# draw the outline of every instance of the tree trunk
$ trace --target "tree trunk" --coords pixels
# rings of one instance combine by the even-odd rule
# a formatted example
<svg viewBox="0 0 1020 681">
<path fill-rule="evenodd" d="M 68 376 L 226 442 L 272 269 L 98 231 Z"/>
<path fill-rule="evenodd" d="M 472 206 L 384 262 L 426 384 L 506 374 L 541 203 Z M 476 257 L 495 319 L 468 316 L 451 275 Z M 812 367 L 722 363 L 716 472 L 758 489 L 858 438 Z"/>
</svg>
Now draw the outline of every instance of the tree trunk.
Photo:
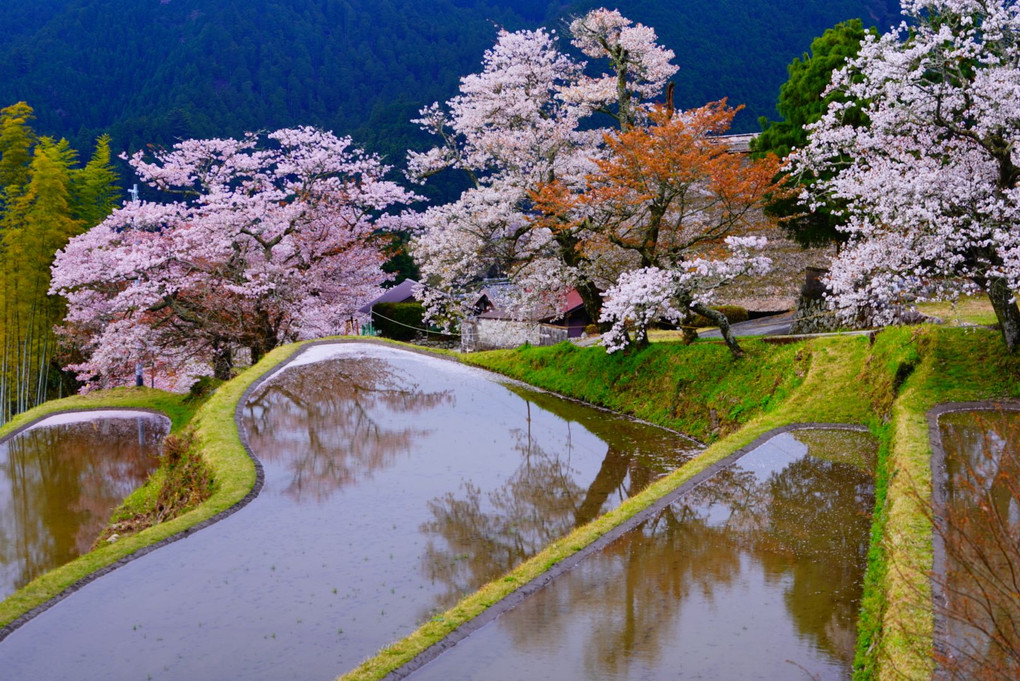
<svg viewBox="0 0 1020 681">
<path fill-rule="evenodd" d="M 696 303 L 690 306 L 693 311 L 713 321 L 719 328 L 723 338 L 726 344 L 735 358 L 743 357 L 744 353 L 737 343 L 731 332 L 729 323 L 724 314 L 707 306 L 700 303 Z"/>
<path fill-rule="evenodd" d="M 691 345 L 698 337 L 697 329 L 693 325 L 696 316 L 688 310 L 681 321 L 682 341 L 683 345 Z"/>
<path fill-rule="evenodd" d="M 233 366 L 232 361 L 232 353 L 229 345 L 222 345 L 219 343 L 213 343 L 213 361 L 214 377 L 219 380 L 230 380 Z"/>
<path fill-rule="evenodd" d="M 602 293 L 594 283 L 586 279 L 576 287 L 592 324 L 597 324 L 602 332 L 607 331 L 611 324 L 601 322 L 600 318 L 603 299 Z M 578 250 L 579 240 L 571 235 L 561 233 L 554 237 L 561 250 L 561 256 L 565 264 L 570 267 L 577 268 L 586 260 Z"/>
<path fill-rule="evenodd" d="M 1016 353 L 1020 347 L 1020 310 L 1015 299 L 1014 294 L 1005 278 L 999 277 L 988 278 L 984 287 L 995 312 L 1007 350 L 1011 354 Z"/>
<path fill-rule="evenodd" d="M 257 313 L 257 321 L 254 327 L 256 336 L 254 341 L 250 344 L 251 360 L 251 365 L 255 365 L 267 353 L 274 349 L 277 344 L 277 332 L 276 328 L 265 311 L 259 310 Z"/>
</svg>

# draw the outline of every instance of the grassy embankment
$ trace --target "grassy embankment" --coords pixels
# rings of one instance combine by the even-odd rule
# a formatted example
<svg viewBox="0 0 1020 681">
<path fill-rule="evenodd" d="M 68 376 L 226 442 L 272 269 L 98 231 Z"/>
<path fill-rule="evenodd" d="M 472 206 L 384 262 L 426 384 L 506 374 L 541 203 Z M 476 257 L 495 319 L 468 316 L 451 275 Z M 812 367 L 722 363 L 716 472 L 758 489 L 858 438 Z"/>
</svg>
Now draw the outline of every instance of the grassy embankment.
<svg viewBox="0 0 1020 681">
<path fill-rule="evenodd" d="M 721 345 L 654 345 L 640 354 L 608 356 L 601 350 L 563 346 L 483 353 L 466 357 L 466 361 L 565 395 L 689 433 L 711 443 L 701 456 L 606 515 L 557 542 L 504 577 L 493 582 L 341 678 L 349 681 L 382 678 L 523 584 L 585 546 L 705 468 L 776 427 L 799 422 L 861 423 L 868 426 L 882 442 L 876 465 L 877 504 L 861 620 L 855 678 L 930 677 L 931 614 L 926 576 L 931 562 L 930 529 L 918 504 L 927 502 L 930 458 L 924 412 L 943 401 L 1016 396 L 1020 363 L 1004 355 L 1001 342 L 993 332 L 924 328 L 887 330 L 876 337 L 829 337 L 781 347 L 747 340 L 747 358 L 735 362 Z"/>
<path fill-rule="evenodd" d="M 988 330 L 963 330 L 925 327 L 912 332 L 906 329 L 894 331 L 904 338 L 895 355 L 901 369 L 891 373 L 895 383 L 901 383 L 887 416 L 887 478 L 875 525 L 883 540 L 872 545 L 864 611 L 857 658 L 858 679 L 928 679 L 932 671 L 931 651 L 932 625 L 929 573 L 932 565 L 931 528 L 925 508 L 930 508 L 931 458 L 926 412 L 940 403 L 992 399 L 1014 399 L 1020 396 L 1020 358 L 1006 355 L 999 333 Z M 912 365 L 914 369 L 906 379 L 901 376 Z"/>
<path fill-rule="evenodd" d="M 949 326 L 958 326 L 993 325 L 997 323 L 996 315 L 987 297 L 983 295 L 972 295 L 970 296 L 963 296 L 955 302 L 930 302 L 917 304 L 918 311 L 929 316 L 941 319 Z"/>
<path fill-rule="evenodd" d="M 19 416 L 0 429 L 0 437 L 42 416 L 63 411 L 110 407 L 151 409 L 165 414 L 172 420 L 172 433 L 179 433 L 187 429 L 194 433 L 194 446 L 200 451 L 212 477 L 211 494 L 198 506 L 172 519 L 100 547 L 56 569 L 42 575 L 0 603 L 0 627 L 59 594 L 78 581 L 129 555 L 198 524 L 234 505 L 248 494 L 255 482 L 255 468 L 241 445 L 234 419 L 235 407 L 249 385 L 290 356 L 298 346 L 290 345 L 271 352 L 258 364 L 217 389 L 203 404 L 180 395 L 142 388 L 122 388 L 48 402 Z M 132 494 L 118 513 L 146 513 L 146 506 L 156 503 L 163 470 L 156 472 L 147 484 Z"/>
<path fill-rule="evenodd" d="M 375 679 L 396 668 L 510 592 L 588 544 L 708 466 L 774 428 L 799 421 L 866 423 L 884 442 L 877 461 L 878 499 L 859 644 L 858 678 L 926 677 L 930 669 L 931 612 L 927 605 L 927 567 L 930 563 L 930 529 L 917 503 L 926 503 L 929 457 L 925 411 L 939 402 L 1015 396 L 1018 392 L 1019 362 L 1004 356 L 1000 339 L 992 332 L 922 328 L 888 330 L 871 343 L 865 336 L 824 338 L 790 345 L 770 345 L 755 341 L 744 342 L 749 356 L 736 362 L 720 344 L 654 345 L 640 354 L 607 356 L 600 348 L 579 349 L 572 346 L 492 352 L 469 356 L 466 361 L 545 388 L 685 432 L 712 443 L 701 456 L 613 511 L 559 541 L 506 576 L 489 584 L 349 674 L 346 679 Z M 214 493 L 203 505 L 176 519 L 106 546 L 38 579 L 0 605 L 0 624 L 8 622 L 81 578 L 126 555 L 215 515 L 244 497 L 254 482 L 254 469 L 240 444 L 234 420 L 234 408 L 248 386 L 296 351 L 298 344 L 277 349 L 249 371 L 221 387 L 193 418 L 179 397 L 148 391 L 127 390 L 47 404 L 0 431 L 5 432 L 45 412 L 102 406 L 155 408 L 171 416 L 176 430 L 190 421 L 203 454 L 214 474 Z"/>
</svg>

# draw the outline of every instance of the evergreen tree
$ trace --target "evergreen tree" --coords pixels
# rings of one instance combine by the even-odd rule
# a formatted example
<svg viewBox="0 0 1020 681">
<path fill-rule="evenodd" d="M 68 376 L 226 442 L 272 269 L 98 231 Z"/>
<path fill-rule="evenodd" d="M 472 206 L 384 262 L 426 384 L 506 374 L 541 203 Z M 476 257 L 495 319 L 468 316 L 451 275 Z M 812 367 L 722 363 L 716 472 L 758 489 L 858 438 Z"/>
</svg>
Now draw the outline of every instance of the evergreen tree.
<svg viewBox="0 0 1020 681">
<path fill-rule="evenodd" d="M 73 215 L 87 227 L 96 225 L 108 216 L 114 209 L 121 190 L 117 184 L 118 178 L 116 171 L 111 162 L 110 136 L 106 134 L 97 137 L 95 151 L 83 169 L 73 171 L 71 176 L 72 186 Z"/>
<path fill-rule="evenodd" d="M 789 80 L 781 87 L 777 108 L 782 117 L 781 121 L 770 121 L 763 117 L 758 120 L 763 130 L 751 144 L 753 155 L 760 159 L 772 153 L 784 159 L 794 149 L 805 146 L 808 138 L 807 126 L 819 120 L 832 102 L 845 102 L 842 92 L 836 91 L 826 93 L 833 72 L 858 54 L 861 43 L 868 32 L 875 33 L 875 29 L 864 30 L 861 20 L 854 19 L 838 24 L 813 41 L 810 54 L 805 53 L 788 66 Z M 835 229 L 839 219 L 830 210 L 820 209 L 809 213 L 799 203 L 799 191 L 791 195 L 772 201 L 767 208 L 768 213 L 783 220 L 783 224 L 792 238 L 805 247 L 844 241 L 847 235 Z M 809 174 L 790 179 L 796 184 L 810 186 L 819 179 Z M 849 109 L 848 120 L 862 118 L 858 109 Z"/>
<path fill-rule="evenodd" d="M 58 142 L 42 137 L 35 146 L 31 162 L 27 169 L 29 180 L 22 193 L 9 202 L 2 218 L 3 230 L 0 239 L 0 257 L 3 263 L 0 297 L 4 336 L 0 393 L 5 397 L 2 407 L 8 411 L 5 417 L 36 405 L 47 399 L 48 379 L 55 346 L 52 328 L 63 317 L 59 299 L 48 296 L 50 266 L 55 253 L 83 224 L 72 216 L 71 183 L 71 164 L 75 155 L 64 140 Z"/>
<path fill-rule="evenodd" d="M 29 124 L 34 117 L 33 109 L 25 101 L 0 109 L 0 208 L 13 197 L 17 195 L 28 182 L 28 171 L 32 148 L 35 142 L 34 134 Z"/>
</svg>

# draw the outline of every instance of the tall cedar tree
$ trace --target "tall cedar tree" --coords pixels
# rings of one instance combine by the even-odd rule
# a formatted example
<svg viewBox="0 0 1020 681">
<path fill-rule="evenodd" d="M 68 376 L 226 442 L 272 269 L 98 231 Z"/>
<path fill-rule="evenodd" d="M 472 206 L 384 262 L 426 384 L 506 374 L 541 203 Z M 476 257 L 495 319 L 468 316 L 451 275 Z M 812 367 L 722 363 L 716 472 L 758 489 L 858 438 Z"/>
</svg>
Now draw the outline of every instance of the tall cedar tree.
<svg viewBox="0 0 1020 681">
<path fill-rule="evenodd" d="M 856 57 L 866 33 L 878 34 L 874 28 L 865 30 L 860 19 L 852 19 L 828 29 L 811 43 L 811 53 L 796 59 L 788 66 L 789 80 L 781 87 L 777 108 L 783 120 L 770 122 L 764 117 L 758 119 L 763 131 L 751 143 L 753 157 L 762 158 L 771 153 L 784 159 L 793 149 L 803 147 L 808 141 L 808 125 L 819 120 L 832 102 L 844 102 L 846 96 L 840 91 L 826 92 L 834 71 L 844 66 L 847 60 Z M 848 236 L 835 228 L 840 219 L 830 208 L 821 207 L 809 212 L 800 204 L 798 191 L 772 197 L 766 208 L 767 212 L 780 219 L 788 234 L 803 247 L 820 246 L 833 242 L 842 243 Z M 812 185 L 819 179 L 809 172 L 791 177 L 789 181 L 793 188 Z M 856 109 L 848 112 L 848 122 L 857 125 L 864 123 L 862 114 Z"/>
</svg>

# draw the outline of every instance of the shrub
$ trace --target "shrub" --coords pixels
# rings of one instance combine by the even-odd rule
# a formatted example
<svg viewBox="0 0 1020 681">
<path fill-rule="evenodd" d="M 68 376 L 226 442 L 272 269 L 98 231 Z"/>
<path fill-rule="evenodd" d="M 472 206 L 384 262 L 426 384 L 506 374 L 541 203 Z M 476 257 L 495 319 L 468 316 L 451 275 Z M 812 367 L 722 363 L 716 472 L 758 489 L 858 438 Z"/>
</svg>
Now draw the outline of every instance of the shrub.
<svg viewBox="0 0 1020 681">
<path fill-rule="evenodd" d="M 193 431 L 188 430 L 177 434 L 167 435 L 162 442 L 159 468 L 152 474 L 146 484 L 131 494 L 113 514 L 110 523 L 92 545 L 93 550 L 119 537 L 136 533 L 160 523 L 169 521 L 196 507 L 211 496 L 214 486 L 213 474 L 200 453 Z"/>
</svg>

